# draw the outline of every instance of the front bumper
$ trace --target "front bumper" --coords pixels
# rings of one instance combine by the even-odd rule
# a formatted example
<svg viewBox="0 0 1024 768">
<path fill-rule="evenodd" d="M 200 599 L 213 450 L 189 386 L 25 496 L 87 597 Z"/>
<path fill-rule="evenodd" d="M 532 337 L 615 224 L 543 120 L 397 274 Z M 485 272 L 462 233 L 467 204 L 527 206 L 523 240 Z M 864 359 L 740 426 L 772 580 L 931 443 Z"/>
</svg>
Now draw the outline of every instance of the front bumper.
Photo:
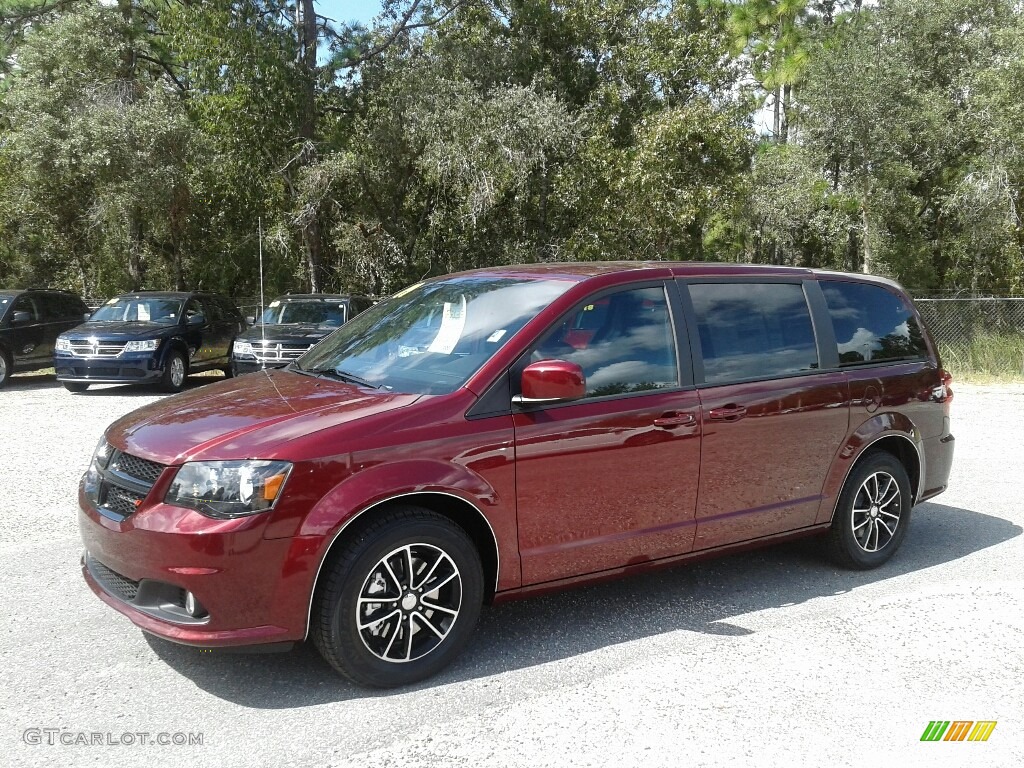
<svg viewBox="0 0 1024 768">
<path fill-rule="evenodd" d="M 54 367 L 58 381 L 101 383 L 135 383 L 152 382 L 160 379 L 163 372 L 154 353 L 138 353 L 106 358 L 85 358 L 67 354 L 57 353 L 54 357 Z"/>
<path fill-rule="evenodd" d="M 246 359 L 240 359 L 232 358 L 231 365 L 234 376 L 256 372 L 266 369 L 273 369 L 285 367 L 293 361 L 288 360 L 269 362 L 260 362 L 252 358 Z"/>
<path fill-rule="evenodd" d="M 145 631 L 174 642 L 202 647 L 217 647 L 269 644 L 303 640 L 306 633 L 310 594 L 315 573 L 303 555 L 320 544 L 303 538 L 263 539 L 267 519 L 261 516 L 217 521 L 190 510 L 159 503 L 142 503 L 137 511 L 119 522 L 97 512 L 81 487 L 79 493 L 79 523 L 85 550 L 82 559 L 82 575 L 88 585 L 106 604 L 128 617 L 133 623 Z M 202 616 L 192 617 L 184 609 L 184 592 L 191 592 L 204 610 Z"/>
</svg>

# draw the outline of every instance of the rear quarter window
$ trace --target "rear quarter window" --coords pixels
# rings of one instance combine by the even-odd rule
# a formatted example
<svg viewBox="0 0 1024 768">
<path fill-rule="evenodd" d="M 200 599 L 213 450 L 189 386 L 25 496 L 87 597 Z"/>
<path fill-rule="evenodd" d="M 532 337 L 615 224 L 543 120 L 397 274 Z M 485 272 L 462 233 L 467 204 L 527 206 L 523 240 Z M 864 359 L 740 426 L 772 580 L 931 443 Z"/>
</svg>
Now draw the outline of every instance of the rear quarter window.
<svg viewBox="0 0 1024 768">
<path fill-rule="evenodd" d="M 927 349 L 921 329 L 907 300 L 898 294 L 881 286 L 864 283 L 833 281 L 824 281 L 820 283 L 833 324 L 841 366 L 852 366 L 874 363 L 919 359 L 927 357 Z"/>
</svg>

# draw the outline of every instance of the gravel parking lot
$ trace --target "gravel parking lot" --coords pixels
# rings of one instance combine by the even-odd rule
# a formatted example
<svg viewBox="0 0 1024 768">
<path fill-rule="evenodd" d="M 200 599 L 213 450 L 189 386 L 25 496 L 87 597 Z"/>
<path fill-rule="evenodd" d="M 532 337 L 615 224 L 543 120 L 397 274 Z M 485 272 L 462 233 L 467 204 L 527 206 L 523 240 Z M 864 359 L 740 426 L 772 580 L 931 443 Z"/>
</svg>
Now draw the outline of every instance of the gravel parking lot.
<svg viewBox="0 0 1024 768">
<path fill-rule="evenodd" d="M 877 572 L 839 571 L 820 556 L 813 541 L 787 545 L 486 610 L 467 651 L 441 676 L 409 689 L 383 693 L 354 688 L 336 676 L 310 646 L 274 656 L 202 652 L 148 637 L 93 596 L 80 577 L 75 495 L 78 479 L 103 428 L 116 417 L 163 395 L 144 389 L 98 386 L 84 395 L 67 394 L 50 376 L 18 376 L 0 395 L 0 516 L 0 539 L 8 617 L 0 630 L 0 763 L 6 765 L 199 766 L 610 766 L 755 765 L 759 766 L 1024 765 L 1024 512 L 1019 493 L 1024 474 L 1024 387 L 956 387 L 954 412 L 957 453 L 949 492 L 917 508 L 901 553 Z M 920 742 L 930 720 L 995 720 L 999 724 L 985 743 Z M 147 744 L 163 735 L 201 734 L 202 744 Z"/>
</svg>

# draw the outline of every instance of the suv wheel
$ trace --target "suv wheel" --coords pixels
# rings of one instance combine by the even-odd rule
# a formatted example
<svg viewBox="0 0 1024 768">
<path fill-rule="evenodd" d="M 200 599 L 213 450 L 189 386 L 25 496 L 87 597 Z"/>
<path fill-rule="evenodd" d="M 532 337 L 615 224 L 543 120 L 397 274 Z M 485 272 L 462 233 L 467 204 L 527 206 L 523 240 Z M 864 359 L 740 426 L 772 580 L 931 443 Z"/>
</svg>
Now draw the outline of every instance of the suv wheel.
<svg viewBox="0 0 1024 768">
<path fill-rule="evenodd" d="M 483 574 L 479 555 L 466 533 L 445 517 L 417 506 L 398 506 L 350 539 L 329 563 L 314 606 L 312 638 L 322 655 L 337 670 L 358 684 L 380 687 L 406 685 L 434 674 L 452 661 L 469 637 L 479 617 L 483 599 Z"/>
<path fill-rule="evenodd" d="M 161 387 L 166 391 L 174 393 L 181 391 L 184 386 L 188 373 L 188 364 L 184 355 L 180 350 L 174 349 L 169 352 L 165 361 L 163 373 L 161 380 Z"/>
<path fill-rule="evenodd" d="M 61 383 L 67 391 L 75 393 L 81 393 L 87 391 L 90 385 L 88 383 L 78 382 L 72 382 L 66 381 Z"/>
<path fill-rule="evenodd" d="M 9 381 L 13 372 L 13 364 L 10 355 L 4 349 L 0 348 L 0 388 L 4 387 Z"/>
<path fill-rule="evenodd" d="M 903 466 L 893 455 L 886 452 L 877 452 L 866 457 L 857 464 L 844 485 L 827 539 L 829 554 L 836 563 L 849 568 L 865 570 L 881 566 L 896 552 L 905 536 L 910 522 L 912 502 L 912 493 L 908 476 Z"/>
</svg>

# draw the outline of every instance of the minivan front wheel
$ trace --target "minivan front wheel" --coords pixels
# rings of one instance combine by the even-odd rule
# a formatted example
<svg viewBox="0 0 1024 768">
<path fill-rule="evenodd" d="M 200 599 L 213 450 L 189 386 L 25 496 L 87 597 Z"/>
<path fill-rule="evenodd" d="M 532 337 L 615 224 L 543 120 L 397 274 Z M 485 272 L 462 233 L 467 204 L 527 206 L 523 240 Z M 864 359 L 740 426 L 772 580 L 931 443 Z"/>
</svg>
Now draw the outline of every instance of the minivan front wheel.
<svg viewBox="0 0 1024 768">
<path fill-rule="evenodd" d="M 829 555 L 839 564 L 853 569 L 870 569 L 882 565 L 893 555 L 903 541 L 909 525 L 912 505 L 912 493 L 907 472 L 899 460 L 887 452 L 879 452 L 866 457 L 857 464 L 844 485 L 828 536 Z"/>
<path fill-rule="evenodd" d="M 483 573 L 479 555 L 465 531 L 441 515 L 419 507 L 396 507 L 352 538 L 325 566 L 315 603 L 311 633 L 320 652 L 335 669 L 358 684 L 388 688 L 407 684 L 429 677 L 450 663 L 463 647 L 478 620 L 483 600 Z"/>
<path fill-rule="evenodd" d="M 4 349 L 0 348 L 0 388 L 4 387 L 9 381 L 14 368 L 9 354 Z"/>
</svg>

